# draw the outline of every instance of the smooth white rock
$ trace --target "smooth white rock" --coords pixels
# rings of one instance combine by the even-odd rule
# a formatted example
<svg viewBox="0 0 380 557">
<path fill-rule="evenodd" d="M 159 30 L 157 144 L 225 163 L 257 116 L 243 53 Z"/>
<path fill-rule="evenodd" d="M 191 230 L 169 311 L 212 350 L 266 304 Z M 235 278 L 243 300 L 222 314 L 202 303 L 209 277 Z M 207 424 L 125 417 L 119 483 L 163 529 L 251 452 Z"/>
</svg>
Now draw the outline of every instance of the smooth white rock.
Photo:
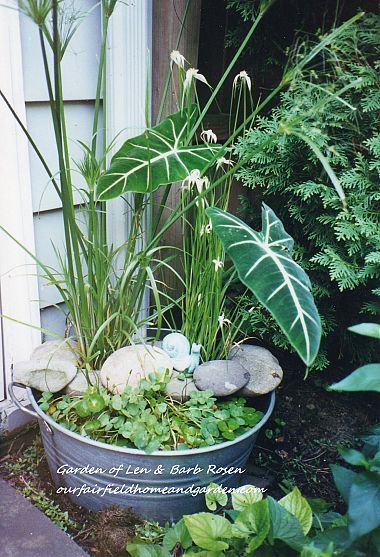
<svg viewBox="0 0 380 557">
<path fill-rule="evenodd" d="M 215 396 L 228 396 L 242 389 L 247 383 L 249 379 L 249 374 L 237 361 L 223 360 L 214 360 L 202 364 L 196 368 L 193 375 L 194 381 L 197 388 L 203 391 L 208 389 L 212 390 Z"/>
<path fill-rule="evenodd" d="M 242 344 L 232 348 L 229 355 L 230 360 L 240 363 L 249 373 L 250 377 L 249 381 L 238 394 L 245 396 L 256 396 L 268 393 L 275 389 L 281 383 L 283 376 L 283 371 L 279 364 L 278 359 L 268 350 L 260 346 L 246 344 Z"/>
<path fill-rule="evenodd" d="M 105 361 L 101 370 L 100 376 L 102 384 L 110 391 L 115 394 L 119 394 L 123 392 L 126 386 L 137 387 L 142 379 L 146 378 L 151 373 L 168 369 L 171 375 L 173 368 L 171 359 L 164 351 L 154 346 L 146 345 L 140 345 L 128 346 L 120 349 L 115 352 Z"/>
<path fill-rule="evenodd" d="M 174 372 L 165 389 L 165 393 L 169 396 L 174 400 L 180 402 L 184 402 L 190 398 L 190 393 L 198 390 L 192 378 L 187 378 L 183 380 L 178 378 L 180 374 Z"/>
<path fill-rule="evenodd" d="M 76 375 L 72 381 L 67 385 L 65 389 L 65 393 L 71 396 L 79 396 L 83 394 L 87 389 L 90 386 L 87 381 L 86 376 L 83 370 L 79 369 Z M 98 385 L 100 382 L 100 372 L 97 370 L 93 371 L 89 371 L 88 375 L 92 385 Z"/>
<path fill-rule="evenodd" d="M 45 361 L 41 360 L 30 360 L 18 362 L 14 365 L 13 372 L 14 381 L 29 387 L 34 388 L 40 391 L 49 391 L 53 393 L 60 391 L 73 380 L 77 372 L 76 366 L 71 362 L 65 359 L 61 360 L 55 359 L 47 365 Z"/>
<path fill-rule="evenodd" d="M 63 361 L 61 360 L 66 360 L 76 365 L 78 361 L 78 345 L 76 341 L 70 340 L 63 341 L 61 340 L 54 340 L 52 341 L 48 341 L 36 347 L 31 354 L 30 359 L 33 360 L 45 361 L 47 365 L 56 360 Z"/>
</svg>

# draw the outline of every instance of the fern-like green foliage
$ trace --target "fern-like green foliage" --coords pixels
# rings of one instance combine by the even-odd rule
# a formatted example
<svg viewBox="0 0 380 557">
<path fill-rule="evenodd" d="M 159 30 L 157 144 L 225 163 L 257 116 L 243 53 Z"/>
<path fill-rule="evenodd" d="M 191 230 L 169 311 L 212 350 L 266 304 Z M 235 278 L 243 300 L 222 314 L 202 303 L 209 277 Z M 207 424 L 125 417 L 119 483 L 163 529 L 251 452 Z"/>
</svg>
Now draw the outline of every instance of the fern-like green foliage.
<svg viewBox="0 0 380 557">
<path fill-rule="evenodd" d="M 378 291 L 380 271 L 380 144 L 379 121 L 380 97 L 380 16 L 367 14 L 363 19 L 351 27 L 325 50 L 317 65 L 294 77 L 289 88 L 282 96 L 279 104 L 266 116 L 257 120 L 254 127 L 239 141 L 235 154 L 248 160 L 237 175 L 245 185 L 256 190 L 252 200 L 243 204 L 246 218 L 252 215 L 252 225 L 258 212 L 255 208 L 264 199 L 276 212 L 295 241 L 298 260 L 311 278 L 317 303 L 324 322 L 325 337 L 320 357 L 314 366 L 322 368 L 345 353 L 353 361 L 362 360 L 361 347 L 345 335 L 346 326 L 358 320 L 358 313 L 379 313 Z M 253 331 L 271 339 L 277 346 L 288 347 L 287 342 L 268 316 L 258 308 L 254 299 L 247 299 L 245 304 Z M 348 209 L 344 208 L 324 168 L 311 146 L 315 146 L 334 170 L 345 192 Z M 295 57 L 313 47 L 313 38 L 309 38 L 291 55 Z M 368 344 L 364 350 L 368 361 Z"/>
</svg>

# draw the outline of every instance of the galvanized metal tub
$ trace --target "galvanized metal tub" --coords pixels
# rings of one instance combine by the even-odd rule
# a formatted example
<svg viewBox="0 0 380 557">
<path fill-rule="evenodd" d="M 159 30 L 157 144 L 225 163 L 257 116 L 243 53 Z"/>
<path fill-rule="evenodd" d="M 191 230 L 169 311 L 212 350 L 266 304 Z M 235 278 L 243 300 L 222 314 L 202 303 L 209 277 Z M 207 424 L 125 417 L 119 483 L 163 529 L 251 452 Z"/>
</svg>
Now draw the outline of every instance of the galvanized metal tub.
<svg viewBox="0 0 380 557">
<path fill-rule="evenodd" d="M 28 387 L 27 392 L 31 403 L 38 416 L 42 437 L 50 471 L 58 491 L 65 493 L 75 503 L 94 511 L 116 504 L 125 507 L 131 507 L 142 516 L 161 523 L 176 521 L 184 515 L 205 510 L 204 493 L 198 491 L 213 482 L 228 488 L 239 486 L 241 474 L 238 469 L 243 470 L 254 445 L 259 431 L 268 420 L 273 410 L 275 401 L 275 392 L 255 399 L 254 406 L 263 411 L 264 415 L 260 422 L 249 431 L 232 441 L 225 442 L 209 447 L 189 450 L 145 452 L 141 450 L 114 446 L 93 440 L 69 431 L 56 423 L 39 408 L 32 391 Z M 94 472 L 61 473 L 68 469 L 65 465 L 71 468 L 95 468 Z M 180 468 L 190 469 L 181 473 Z"/>
</svg>

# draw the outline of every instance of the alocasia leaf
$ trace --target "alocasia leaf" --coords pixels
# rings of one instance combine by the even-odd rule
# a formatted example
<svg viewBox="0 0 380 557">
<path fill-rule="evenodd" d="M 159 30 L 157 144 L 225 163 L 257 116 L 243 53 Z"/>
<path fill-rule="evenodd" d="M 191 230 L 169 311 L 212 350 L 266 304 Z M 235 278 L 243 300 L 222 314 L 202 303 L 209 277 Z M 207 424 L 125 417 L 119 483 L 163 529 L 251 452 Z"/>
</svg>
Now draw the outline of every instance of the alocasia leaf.
<svg viewBox="0 0 380 557">
<path fill-rule="evenodd" d="M 308 502 L 302 495 L 297 487 L 280 500 L 277 502 L 282 506 L 291 514 L 297 518 L 302 528 L 305 535 L 308 533 L 312 525 L 312 510 Z"/>
<path fill-rule="evenodd" d="M 197 115 L 197 107 L 192 105 L 190 116 L 185 111 L 173 114 L 154 127 L 146 130 L 143 134 L 127 140 L 112 158 L 110 166 L 98 181 L 96 188 L 97 199 L 101 201 L 108 200 L 119 196 L 127 192 L 145 193 L 154 191 L 161 185 L 168 184 L 184 180 L 193 170 L 197 169 L 201 172 L 212 160 L 220 147 L 216 146 L 212 147 L 204 144 L 198 145 L 186 145 L 186 136 L 188 129 L 194 125 Z"/>
<path fill-rule="evenodd" d="M 205 211 L 212 221 L 213 229 L 222 241 L 225 251 L 230 255 L 242 283 L 248 287 L 262 304 L 269 310 L 295 349 L 306 364 L 311 365 L 318 353 L 321 335 L 321 322 L 310 289 L 310 282 L 306 273 L 292 258 L 293 239 L 287 234 L 281 222 L 268 206 L 262 205 L 262 231 L 256 232 L 238 218 L 217 208 L 209 208 Z"/>
<path fill-rule="evenodd" d="M 203 512 L 192 515 L 185 515 L 183 518 L 190 535 L 194 543 L 200 548 L 216 552 L 221 550 L 228 549 L 229 545 L 224 539 L 229 539 L 231 536 L 231 524 L 226 518 L 208 513 Z"/>
</svg>

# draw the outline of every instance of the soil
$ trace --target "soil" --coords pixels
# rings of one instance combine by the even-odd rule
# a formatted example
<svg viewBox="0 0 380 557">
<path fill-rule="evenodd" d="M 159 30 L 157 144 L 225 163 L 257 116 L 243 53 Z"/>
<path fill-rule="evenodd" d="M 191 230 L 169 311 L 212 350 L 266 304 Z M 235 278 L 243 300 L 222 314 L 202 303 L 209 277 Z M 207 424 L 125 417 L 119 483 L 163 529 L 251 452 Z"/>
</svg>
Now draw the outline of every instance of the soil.
<svg viewBox="0 0 380 557">
<path fill-rule="evenodd" d="M 266 431 L 259 437 L 256 449 L 251 457 L 257 465 L 270 470 L 274 477 L 274 481 L 269 491 L 272 496 L 283 497 L 283 490 L 297 486 L 305 497 L 324 498 L 332 503 L 333 508 L 339 511 L 344 511 L 343 503 L 335 487 L 329 465 L 333 463 L 343 464 L 338 451 L 338 445 L 361 447 L 359 436 L 378 421 L 379 396 L 371 393 L 338 393 L 327 390 L 327 385 L 333 383 L 335 379 L 329 373 L 317 374 L 306 380 L 301 380 L 300 370 L 284 369 L 284 381 L 277 391 L 276 405 L 271 418 L 266 425 Z"/>
<path fill-rule="evenodd" d="M 336 445 L 360 446 L 359 434 L 378 421 L 377 413 L 379 397 L 369 394 L 347 394 L 328 392 L 322 383 L 320 374 L 303 381 L 301 371 L 293 369 L 284 369 L 284 382 L 277 391 L 277 401 L 273 415 L 258 439 L 257 445 L 250 458 L 250 467 L 254 470 L 253 474 L 265 476 L 265 486 L 269 486 L 268 493 L 276 497 L 282 497 L 284 492 L 297 485 L 304 496 L 324 498 L 331 502 L 334 509 L 343 511 L 344 507 L 333 481 L 329 467 L 331 463 L 342 463 Z M 120 557 L 126 554 L 123 548 L 132 537 L 140 520 L 131 509 L 110 508 L 100 513 L 93 513 L 74 505 L 63 495 L 57 494 L 52 483 L 37 428 L 29 429 L 28 434 L 20 437 L 8 448 L 8 453 L 0 459 L 0 474 L 21 491 L 31 484 L 36 492 L 43 489 L 50 499 L 59 505 L 60 510 L 67 511 L 69 518 L 77 524 L 68 528 L 68 532 L 82 548 L 94 557 Z M 25 449 L 35 443 L 32 457 L 35 461 L 28 467 L 20 461 Z M 9 465 L 21 462 L 20 470 L 9 470 Z M 335 379 L 325 373 L 322 377 L 330 383 Z"/>
</svg>

